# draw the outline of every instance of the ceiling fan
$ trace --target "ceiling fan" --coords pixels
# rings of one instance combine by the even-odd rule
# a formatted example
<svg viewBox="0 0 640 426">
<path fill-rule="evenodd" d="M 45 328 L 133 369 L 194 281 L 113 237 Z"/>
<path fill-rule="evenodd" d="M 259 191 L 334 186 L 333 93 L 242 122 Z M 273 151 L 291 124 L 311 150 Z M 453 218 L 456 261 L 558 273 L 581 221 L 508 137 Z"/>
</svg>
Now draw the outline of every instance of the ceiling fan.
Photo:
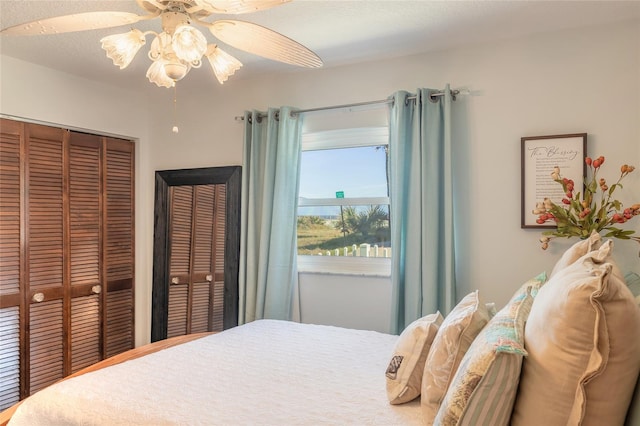
<svg viewBox="0 0 640 426">
<path fill-rule="evenodd" d="M 126 33 L 107 36 L 101 39 L 102 47 L 115 65 L 123 69 L 129 65 L 140 48 L 145 45 L 147 35 L 154 36 L 148 55 L 152 63 L 146 74 L 148 79 L 160 87 L 172 87 L 192 69 L 201 67 L 203 56 L 207 58 L 218 81 L 222 84 L 242 66 L 241 62 L 214 44 L 209 44 L 205 37 L 193 24 L 207 28 L 215 38 L 235 48 L 270 59 L 294 65 L 313 68 L 322 66 L 322 60 L 313 52 L 299 43 L 279 33 L 259 25 L 239 20 L 207 20 L 212 14 L 243 14 L 271 8 L 286 3 L 292 0 L 136 0 L 139 6 L 149 14 L 144 15 L 115 11 L 99 11 L 74 14 L 44 19 L 17 25 L 1 30 L 0 35 L 46 35 L 114 27 L 132 24 L 161 17 L 162 29 L 160 33 L 135 29 Z"/>
</svg>

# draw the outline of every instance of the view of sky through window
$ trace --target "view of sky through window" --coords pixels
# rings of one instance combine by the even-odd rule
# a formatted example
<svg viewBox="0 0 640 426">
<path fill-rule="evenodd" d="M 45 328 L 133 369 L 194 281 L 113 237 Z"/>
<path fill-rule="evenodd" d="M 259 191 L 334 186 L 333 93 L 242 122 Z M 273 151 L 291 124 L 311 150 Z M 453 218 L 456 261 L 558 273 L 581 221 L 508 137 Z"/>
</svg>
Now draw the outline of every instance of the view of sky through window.
<svg viewBox="0 0 640 426">
<path fill-rule="evenodd" d="M 384 197 L 388 196 L 386 177 L 386 163 L 385 146 L 378 147 L 363 147 L 308 151 L 303 151 L 301 159 L 300 191 L 299 196 L 303 198 L 335 198 L 338 191 L 344 192 L 344 198 L 359 197 Z"/>
</svg>

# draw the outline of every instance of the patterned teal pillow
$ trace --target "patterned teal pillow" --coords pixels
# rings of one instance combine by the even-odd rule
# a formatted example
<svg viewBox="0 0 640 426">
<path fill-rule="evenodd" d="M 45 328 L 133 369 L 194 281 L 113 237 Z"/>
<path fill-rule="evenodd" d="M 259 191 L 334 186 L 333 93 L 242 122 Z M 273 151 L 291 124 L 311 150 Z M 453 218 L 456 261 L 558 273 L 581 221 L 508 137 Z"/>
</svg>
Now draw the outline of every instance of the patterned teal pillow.
<svg viewBox="0 0 640 426">
<path fill-rule="evenodd" d="M 633 272 L 630 272 L 625 275 L 625 280 L 635 299 L 637 304 L 640 306 L 640 276 Z"/>
<path fill-rule="evenodd" d="M 523 284 L 506 306 L 495 315 L 475 339 L 462 360 L 437 414 L 434 424 L 447 426 L 458 425 L 489 425 L 493 426 L 508 425 L 516 395 L 523 358 L 526 354 L 524 347 L 524 326 L 533 302 L 533 296 L 544 283 L 547 275 L 543 273 Z"/>
</svg>

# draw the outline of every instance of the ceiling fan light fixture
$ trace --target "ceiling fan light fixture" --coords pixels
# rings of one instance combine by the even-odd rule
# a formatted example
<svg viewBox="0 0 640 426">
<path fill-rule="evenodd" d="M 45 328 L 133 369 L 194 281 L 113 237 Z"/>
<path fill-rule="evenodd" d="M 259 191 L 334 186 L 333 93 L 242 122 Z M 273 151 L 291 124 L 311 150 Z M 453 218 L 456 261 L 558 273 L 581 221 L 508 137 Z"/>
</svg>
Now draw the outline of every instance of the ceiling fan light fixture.
<svg viewBox="0 0 640 426">
<path fill-rule="evenodd" d="M 163 66 L 165 73 L 167 77 L 175 82 L 181 80 L 187 74 L 190 69 L 189 66 L 181 61 L 171 61 L 169 62 L 165 62 Z"/>
<path fill-rule="evenodd" d="M 130 30 L 130 32 L 108 36 L 101 39 L 101 46 L 106 52 L 107 57 L 111 59 L 115 65 L 122 69 L 126 68 L 131 62 L 139 50 L 146 42 L 145 36 L 143 32 L 137 29 Z"/>
<path fill-rule="evenodd" d="M 200 61 L 207 49 L 207 41 L 204 35 L 200 31 L 193 27 L 188 25 L 179 25 L 175 30 L 173 34 L 171 43 L 173 50 L 178 58 L 189 63 Z"/>
<path fill-rule="evenodd" d="M 200 59 L 201 55 L 192 61 L 187 61 L 180 58 L 174 50 L 173 38 L 168 32 L 162 32 L 155 37 L 151 45 L 148 55 L 151 60 L 154 61 L 147 74 L 149 80 L 163 87 L 172 87 L 188 73 L 192 67 L 199 67 L 201 63 Z M 169 84 L 166 80 L 171 80 L 174 84 Z"/>
<path fill-rule="evenodd" d="M 220 49 L 214 44 L 209 45 L 205 55 L 207 58 L 219 83 L 222 84 L 227 80 L 229 76 L 233 75 L 236 71 L 242 67 L 242 63 L 232 56 Z"/>
<path fill-rule="evenodd" d="M 101 11 L 87 12 L 42 19 L 0 29 L 0 35 L 22 35 L 55 34 L 115 27 L 160 18 L 162 32 L 133 29 L 126 33 L 102 37 L 101 44 L 107 55 L 120 70 L 126 68 L 146 41 L 146 36 L 152 34 L 153 38 L 147 56 L 153 61 L 146 74 L 148 79 L 160 87 L 172 87 L 193 68 L 199 68 L 206 56 L 218 80 L 221 84 L 242 67 L 242 63 L 213 44 L 209 45 L 205 36 L 194 25 L 206 28 L 217 39 L 234 48 L 270 59 L 293 65 L 313 68 L 322 66 L 322 60 L 313 52 L 299 43 L 275 31 L 254 23 L 234 19 L 208 20 L 212 14 L 244 14 L 272 8 L 293 0 L 137 0 L 138 5 L 149 14 L 143 15 L 114 11 Z"/>
<path fill-rule="evenodd" d="M 154 61 L 147 71 L 146 76 L 150 82 L 155 84 L 159 87 L 163 87 L 170 88 L 175 86 L 175 81 L 167 76 L 165 69 L 165 60 L 159 59 Z"/>
<path fill-rule="evenodd" d="M 163 57 L 164 53 L 171 44 L 171 37 L 167 32 L 163 32 L 157 35 L 152 42 L 148 53 L 148 57 L 153 61 L 155 61 Z"/>
</svg>

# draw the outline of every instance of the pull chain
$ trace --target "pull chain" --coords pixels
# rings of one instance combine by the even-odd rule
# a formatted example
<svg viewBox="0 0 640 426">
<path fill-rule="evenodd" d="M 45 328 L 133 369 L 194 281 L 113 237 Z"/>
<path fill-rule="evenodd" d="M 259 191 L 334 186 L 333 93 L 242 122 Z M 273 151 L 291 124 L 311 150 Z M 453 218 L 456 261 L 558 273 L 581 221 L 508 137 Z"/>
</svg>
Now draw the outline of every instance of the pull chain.
<svg viewBox="0 0 640 426">
<path fill-rule="evenodd" d="M 178 133 L 179 129 L 177 125 L 177 85 L 174 85 L 174 125 L 172 129 L 173 133 Z"/>
</svg>

